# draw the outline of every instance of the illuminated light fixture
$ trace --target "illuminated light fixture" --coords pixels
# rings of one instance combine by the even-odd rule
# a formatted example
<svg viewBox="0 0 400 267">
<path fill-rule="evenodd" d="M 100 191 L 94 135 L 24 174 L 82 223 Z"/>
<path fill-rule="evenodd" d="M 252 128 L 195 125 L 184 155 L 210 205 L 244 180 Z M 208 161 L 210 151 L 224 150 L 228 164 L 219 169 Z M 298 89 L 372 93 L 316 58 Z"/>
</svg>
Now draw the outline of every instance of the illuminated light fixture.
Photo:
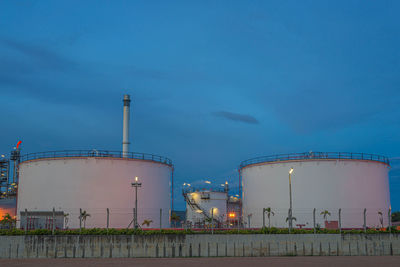
<svg viewBox="0 0 400 267">
<path fill-rule="evenodd" d="M 225 184 L 228 184 L 228 181 L 226 181 Z"/>
<path fill-rule="evenodd" d="M 239 195 L 237 194 L 234 196 L 239 197 Z"/>
<path fill-rule="evenodd" d="M 186 184 L 187 183 L 183 183 L 184 187 Z"/>
<path fill-rule="evenodd" d="M 189 186 L 191 186 L 191 184 L 186 184 Z"/>
<path fill-rule="evenodd" d="M 294 169 L 293 170 L 293 166 L 289 171 L 289 174 L 292 174 Z"/>
<path fill-rule="evenodd" d="M 226 184 L 222 184 L 220 185 L 224 187 L 225 185 Z"/>
<path fill-rule="evenodd" d="M 136 175 L 135 180 L 136 183 L 138 181 L 138 177 Z"/>
<path fill-rule="evenodd" d="M 210 184 L 212 183 L 209 181 L 205 181 L 205 183 Z"/>
<path fill-rule="evenodd" d="M 236 214 L 232 212 L 228 214 L 229 216 L 229 218 L 235 218 L 236 216 Z"/>
<path fill-rule="evenodd" d="M 202 213 L 204 211 L 200 210 L 196 210 L 197 213 Z"/>
</svg>

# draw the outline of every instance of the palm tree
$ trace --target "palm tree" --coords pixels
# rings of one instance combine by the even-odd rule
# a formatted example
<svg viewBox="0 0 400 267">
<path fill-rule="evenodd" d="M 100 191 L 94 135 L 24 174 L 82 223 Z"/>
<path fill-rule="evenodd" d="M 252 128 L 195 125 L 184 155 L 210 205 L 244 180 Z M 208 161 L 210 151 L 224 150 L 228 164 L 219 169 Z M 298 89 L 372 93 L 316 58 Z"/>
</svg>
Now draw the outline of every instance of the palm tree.
<svg viewBox="0 0 400 267">
<path fill-rule="evenodd" d="M 292 216 L 291 220 L 293 221 L 297 221 L 296 217 L 294 217 Z M 286 222 L 290 221 L 289 220 L 289 217 L 286 217 Z"/>
<path fill-rule="evenodd" d="M 379 219 L 381 226 L 382 229 L 383 227 L 383 214 L 380 210 L 378 213 Z"/>
<path fill-rule="evenodd" d="M 143 225 L 150 226 L 150 224 L 154 221 L 150 220 L 144 220 L 142 224 Z"/>
<path fill-rule="evenodd" d="M 327 221 L 327 216 L 331 216 L 331 213 L 327 210 L 322 211 L 320 214 L 323 215 L 324 220 Z"/>
<path fill-rule="evenodd" d="M 65 229 L 69 228 L 67 226 L 69 219 L 68 215 L 69 217 L 69 213 L 64 213 L 64 225 Z"/>
<path fill-rule="evenodd" d="M 176 227 L 176 223 L 180 221 L 180 218 L 174 211 L 171 215 L 171 221 L 175 222 L 174 223 L 174 227 Z"/>
<path fill-rule="evenodd" d="M 265 212 L 267 212 L 268 222 L 268 228 L 270 228 L 270 219 L 271 215 L 274 216 L 274 212 L 272 211 L 271 207 L 269 207 L 265 209 Z"/>
<path fill-rule="evenodd" d="M 16 221 L 16 219 L 12 217 L 9 213 L 6 213 L 3 217 L 3 218 L 0 222 L 0 224 L 4 225 L 8 225 L 9 230 L 10 229 L 14 228 Z"/>
<path fill-rule="evenodd" d="M 84 210 L 84 212 L 83 210 L 80 216 L 80 218 L 84 223 L 84 229 L 86 226 L 86 221 L 87 217 L 88 217 L 92 216 Z"/>
</svg>

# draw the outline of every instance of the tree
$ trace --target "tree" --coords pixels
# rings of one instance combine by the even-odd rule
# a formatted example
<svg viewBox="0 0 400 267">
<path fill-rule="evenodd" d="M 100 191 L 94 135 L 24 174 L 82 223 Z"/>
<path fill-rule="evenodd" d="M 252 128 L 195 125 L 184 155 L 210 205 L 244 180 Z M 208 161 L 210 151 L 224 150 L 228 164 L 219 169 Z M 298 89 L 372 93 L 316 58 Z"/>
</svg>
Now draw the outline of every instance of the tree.
<svg viewBox="0 0 400 267">
<path fill-rule="evenodd" d="M 84 212 L 83 210 L 79 218 L 84 222 L 84 229 L 86 226 L 86 221 L 87 217 L 88 217 L 92 216 L 84 210 Z"/>
<path fill-rule="evenodd" d="M 182 219 L 174 212 L 172 212 L 171 217 L 171 221 L 175 222 L 174 223 L 174 227 L 176 227 L 177 222 L 178 222 Z"/>
<path fill-rule="evenodd" d="M 394 212 L 391 214 L 392 222 L 399 222 L 400 220 L 400 211 L 395 211 L 397 212 Z"/>
<path fill-rule="evenodd" d="M 293 221 L 297 221 L 296 217 L 294 217 L 292 216 L 291 220 Z M 286 222 L 290 221 L 289 220 L 289 217 L 286 217 Z"/>
<path fill-rule="evenodd" d="M 382 229 L 383 227 L 383 213 L 380 211 L 378 211 L 378 215 L 381 226 Z"/>
<path fill-rule="evenodd" d="M 67 226 L 69 219 L 69 213 L 64 213 L 64 225 L 65 229 L 69 228 Z"/>
<path fill-rule="evenodd" d="M 8 227 L 8 229 L 10 229 L 14 228 L 16 223 L 16 219 L 12 217 L 9 213 L 6 213 L 3 217 L 3 218 L 0 222 L 1 225 L 7 225 Z"/>
<path fill-rule="evenodd" d="M 324 220 L 327 221 L 327 216 L 331 216 L 331 213 L 327 210 L 322 211 L 320 214 L 323 215 Z"/>
<path fill-rule="evenodd" d="M 269 207 L 267 208 L 263 211 L 267 213 L 268 221 L 268 228 L 270 228 L 270 219 L 271 215 L 274 216 L 274 212 L 272 211 L 271 207 Z"/>
<path fill-rule="evenodd" d="M 144 220 L 142 224 L 143 225 L 150 226 L 150 224 L 154 221 L 150 220 Z"/>
</svg>

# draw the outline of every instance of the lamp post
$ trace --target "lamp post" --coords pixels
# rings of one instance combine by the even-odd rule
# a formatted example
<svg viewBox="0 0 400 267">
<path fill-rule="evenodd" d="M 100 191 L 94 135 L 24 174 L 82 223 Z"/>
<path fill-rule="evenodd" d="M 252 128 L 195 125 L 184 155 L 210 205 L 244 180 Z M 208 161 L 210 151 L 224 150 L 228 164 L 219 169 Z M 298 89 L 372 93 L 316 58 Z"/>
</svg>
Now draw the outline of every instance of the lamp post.
<svg viewBox="0 0 400 267">
<path fill-rule="evenodd" d="M 134 228 L 136 229 L 138 228 L 137 217 L 137 191 L 138 187 L 141 187 L 141 183 L 138 182 L 138 177 L 135 177 L 135 182 L 130 184 L 133 187 L 135 187 L 135 204 L 134 221 Z"/>
<path fill-rule="evenodd" d="M 289 232 L 292 228 L 292 197 L 291 180 L 291 174 L 293 173 L 293 169 L 292 167 L 289 171 L 289 192 L 290 202 L 289 217 L 288 215 L 289 223 Z"/>
</svg>

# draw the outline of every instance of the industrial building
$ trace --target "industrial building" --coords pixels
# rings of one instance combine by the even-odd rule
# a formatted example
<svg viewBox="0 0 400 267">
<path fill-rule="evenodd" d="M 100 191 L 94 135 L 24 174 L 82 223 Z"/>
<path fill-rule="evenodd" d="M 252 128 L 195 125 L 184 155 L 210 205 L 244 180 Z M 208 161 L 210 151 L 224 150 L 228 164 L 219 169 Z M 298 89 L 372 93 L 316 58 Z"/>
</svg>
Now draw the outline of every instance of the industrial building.
<svg viewBox="0 0 400 267">
<path fill-rule="evenodd" d="M 59 228 L 80 228 L 83 222 L 85 227 L 114 228 L 140 227 L 145 228 L 166 227 L 181 225 L 188 227 L 221 227 L 225 228 L 238 227 L 259 227 L 266 226 L 265 211 L 268 207 L 268 225 L 276 227 L 311 228 L 317 226 L 324 228 L 355 228 L 388 226 L 390 216 L 390 199 L 388 173 L 390 167 L 388 158 L 372 154 L 354 153 L 313 152 L 267 156 L 250 159 L 242 162 L 239 167 L 239 195 L 230 195 L 228 182 L 216 188 L 193 187 L 185 182 L 182 194 L 186 204 L 186 214 L 174 215 L 175 219 L 171 219 L 173 208 L 174 167 L 171 160 L 165 157 L 151 154 L 130 152 L 129 145 L 130 96 L 126 94 L 123 99 L 123 130 L 122 151 L 86 150 L 71 150 L 34 153 L 21 155 L 20 141 L 8 157 L 3 154 L 0 159 L 0 216 L 9 213 L 17 218 L 17 226 L 21 228 L 47 228 L 55 226 Z"/>
</svg>

